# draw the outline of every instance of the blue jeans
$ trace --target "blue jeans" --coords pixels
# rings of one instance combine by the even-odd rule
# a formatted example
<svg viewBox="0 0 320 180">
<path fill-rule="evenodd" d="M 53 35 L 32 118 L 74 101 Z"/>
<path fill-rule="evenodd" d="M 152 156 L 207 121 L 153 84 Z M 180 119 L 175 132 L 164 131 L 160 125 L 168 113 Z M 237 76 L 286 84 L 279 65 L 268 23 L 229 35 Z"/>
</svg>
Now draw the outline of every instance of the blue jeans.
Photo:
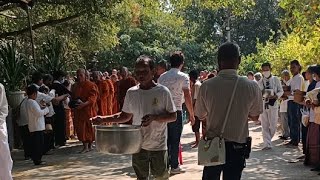
<svg viewBox="0 0 320 180">
<path fill-rule="evenodd" d="M 167 143 L 168 147 L 169 163 L 169 164 L 173 170 L 179 166 L 178 156 L 179 152 L 179 148 L 180 140 L 182 132 L 183 125 L 182 124 L 182 113 L 181 111 L 177 111 L 177 117 L 176 121 L 168 123 L 168 138 Z"/>
<path fill-rule="evenodd" d="M 302 115 L 300 110 L 301 106 L 293 101 L 292 100 L 288 102 L 288 122 L 290 130 L 290 134 L 291 142 L 295 143 L 299 143 L 300 141 L 300 127 L 301 119 Z"/>
</svg>

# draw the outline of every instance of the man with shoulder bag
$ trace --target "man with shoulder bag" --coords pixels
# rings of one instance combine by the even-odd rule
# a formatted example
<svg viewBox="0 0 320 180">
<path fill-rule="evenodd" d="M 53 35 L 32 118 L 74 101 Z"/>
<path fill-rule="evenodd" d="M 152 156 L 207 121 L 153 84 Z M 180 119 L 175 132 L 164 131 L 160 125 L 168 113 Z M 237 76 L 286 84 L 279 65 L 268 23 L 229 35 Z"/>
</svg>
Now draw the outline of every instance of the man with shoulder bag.
<svg viewBox="0 0 320 180">
<path fill-rule="evenodd" d="M 257 83 L 250 81 L 246 78 L 238 77 L 237 70 L 241 60 L 239 47 L 237 44 L 228 42 L 220 46 L 218 53 L 218 63 L 220 71 L 217 77 L 204 82 L 200 88 L 196 104 L 195 115 L 202 120 L 206 119 L 207 126 L 206 131 L 206 136 L 200 141 L 198 151 L 198 164 L 204 166 L 202 180 L 220 180 L 221 171 L 223 174 L 223 180 L 234 180 L 241 179 L 241 175 L 245 165 L 245 159 L 248 158 L 251 150 L 251 138 L 249 137 L 248 116 L 251 120 L 258 121 L 259 116 L 263 111 L 262 95 Z"/>
</svg>

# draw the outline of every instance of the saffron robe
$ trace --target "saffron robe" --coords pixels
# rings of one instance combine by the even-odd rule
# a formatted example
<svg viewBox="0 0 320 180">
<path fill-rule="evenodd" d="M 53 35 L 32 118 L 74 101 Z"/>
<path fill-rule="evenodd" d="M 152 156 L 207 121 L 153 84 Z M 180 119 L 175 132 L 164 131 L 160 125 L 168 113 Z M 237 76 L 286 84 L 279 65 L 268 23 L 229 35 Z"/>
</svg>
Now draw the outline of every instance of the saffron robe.
<svg viewBox="0 0 320 180">
<path fill-rule="evenodd" d="M 79 82 L 74 85 L 72 91 L 72 99 L 75 100 L 79 99 L 83 102 L 85 103 L 85 102 L 89 101 L 90 104 L 85 107 L 81 109 L 74 109 L 74 125 L 77 135 L 78 139 L 83 142 L 89 142 L 89 143 L 93 142 L 95 138 L 94 135 L 94 131 L 90 118 L 95 117 L 97 114 L 97 99 L 99 94 L 97 86 L 93 82 L 87 81 L 83 81 L 85 82 Z"/>
</svg>

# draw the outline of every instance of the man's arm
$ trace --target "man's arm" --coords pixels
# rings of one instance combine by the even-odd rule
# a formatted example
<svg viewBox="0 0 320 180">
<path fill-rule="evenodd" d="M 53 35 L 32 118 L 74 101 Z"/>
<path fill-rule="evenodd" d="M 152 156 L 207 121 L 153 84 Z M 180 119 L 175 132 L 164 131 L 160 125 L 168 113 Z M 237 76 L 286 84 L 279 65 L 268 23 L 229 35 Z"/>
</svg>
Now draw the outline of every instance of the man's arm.
<svg viewBox="0 0 320 180">
<path fill-rule="evenodd" d="M 108 116 L 97 116 L 90 119 L 91 121 L 92 119 L 93 124 L 98 125 L 105 123 L 124 123 L 130 121 L 133 116 L 133 114 L 127 113 L 122 111 L 121 113 L 116 114 Z"/>
<path fill-rule="evenodd" d="M 190 90 L 188 89 L 183 89 L 185 101 L 185 103 L 189 113 L 189 117 L 192 125 L 194 125 L 195 121 L 194 113 L 193 108 L 192 100 Z"/>
<path fill-rule="evenodd" d="M 156 121 L 164 123 L 167 122 L 172 122 L 176 121 L 177 115 L 177 113 L 175 112 L 169 113 L 171 112 L 167 112 L 167 113 L 156 115 L 147 115 L 142 118 L 143 119 L 142 124 L 143 126 L 147 126 L 151 124 L 152 121 Z"/>
<path fill-rule="evenodd" d="M 254 93 L 253 96 L 255 98 L 252 98 L 253 102 L 251 104 L 250 111 L 249 109 L 249 114 L 248 116 L 250 120 L 254 121 L 258 121 L 260 114 L 262 114 L 263 110 L 263 105 L 262 94 L 257 84 L 254 85 L 256 86 L 253 92 Z"/>
<path fill-rule="evenodd" d="M 3 118 L 5 123 L 5 118 L 7 117 L 8 113 L 8 104 L 5 91 L 4 87 L 1 83 L 0 86 L 0 121 L 1 121 Z M 2 122 L 0 122 L 0 124 L 2 124 Z"/>
</svg>

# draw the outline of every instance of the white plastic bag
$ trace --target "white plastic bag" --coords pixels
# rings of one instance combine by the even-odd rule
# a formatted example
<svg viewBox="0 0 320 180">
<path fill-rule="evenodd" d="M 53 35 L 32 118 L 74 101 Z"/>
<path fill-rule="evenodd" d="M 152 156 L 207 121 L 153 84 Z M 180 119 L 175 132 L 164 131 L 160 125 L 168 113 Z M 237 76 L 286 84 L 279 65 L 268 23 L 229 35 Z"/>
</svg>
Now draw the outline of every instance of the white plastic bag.
<svg viewBox="0 0 320 180">
<path fill-rule="evenodd" d="M 307 127 L 309 123 L 310 118 L 310 114 L 309 110 L 305 107 L 301 109 L 300 109 L 302 116 L 302 117 L 301 121 L 304 126 Z"/>
</svg>

